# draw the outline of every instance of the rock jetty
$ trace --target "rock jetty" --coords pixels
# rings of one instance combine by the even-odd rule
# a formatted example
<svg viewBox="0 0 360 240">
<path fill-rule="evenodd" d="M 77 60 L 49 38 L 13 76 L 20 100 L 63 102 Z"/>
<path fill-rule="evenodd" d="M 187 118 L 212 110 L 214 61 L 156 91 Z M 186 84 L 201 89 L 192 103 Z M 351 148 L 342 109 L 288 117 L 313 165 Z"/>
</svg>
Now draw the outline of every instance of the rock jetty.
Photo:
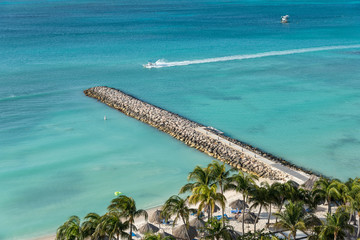
<svg viewBox="0 0 360 240">
<path fill-rule="evenodd" d="M 289 178 L 288 174 L 273 168 L 269 165 L 259 160 L 233 148 L 216 139 L 209 137 L 195 129 L 205 128 L 205 126 L 158 107 L 152 105 L 116 89 L 102 86 L 90 88 L 84 91 L 85 95 L 94 98 L 127 115 L 150 125 L 162 131 L 183 142 L 189 146 L 205 153 L 212 157 L 224 162 L 238 169 L 255 174 L 258 176 L 276 180 L 281 180 Z M 240 142 L 225 136 L 216 134 L 225 138 L 235 144 Z"/>
</svg>

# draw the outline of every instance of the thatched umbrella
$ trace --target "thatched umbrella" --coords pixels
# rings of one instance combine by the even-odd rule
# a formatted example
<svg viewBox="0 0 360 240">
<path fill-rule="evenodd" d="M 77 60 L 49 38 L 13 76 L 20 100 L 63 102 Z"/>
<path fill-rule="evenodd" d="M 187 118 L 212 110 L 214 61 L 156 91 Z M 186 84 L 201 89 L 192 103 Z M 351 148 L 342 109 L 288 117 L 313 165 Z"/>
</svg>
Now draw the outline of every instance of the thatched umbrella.
<svg viewBox="0 0 360 240">
<path fill-rule="evenodd" d="M 233 209 L 242 209 L 250 207 L 242 200 L 238 199 L 239 200 L 236 200 L 230 203 L 229 206 Z"/>
<path fill-rule="evenodd" d="M 210 210 L 210 205 L 206 205 L 204 209 L 205 212 L 209 212 Z M 216 212 L 220 210 L 220 207 L 215 204 L 214 207 L 214 212 Z"/>
<path fill-rule="evenodd" d="M 237 222 L 242 222 L 243 218 L 242 220 L 242 214 L 245 214 L 244 218 L 244 222 L 250 224 L 254 224 L 257 217 L 256 214 L 249 212 L 245 213 L 241 213 L 237 220 L 239 221 Z"/>
<path fill-rule="evenodd" d="M 168 237 L 175 238 L 174 236 L 166 232 L 162 229 L 161 230 L 160 228 L 159 233 L 162 238 Z"/>
<path fill-rule="evenodd" d="M 201 220 L 203 219 L 196 218 L 192 220 L 189 223 L 189 225 L 197 229 L 199 229 L 205 227 L 205 221 Z"/>
<path fill-rule="evenodd" d="M 147 223 L 145 224 L 141 227 L 139 228 L 139 232 L 143 234 L 150 233 L 155 233 L 159 231 L 159 228 L 150 223 Z"/>
<path fill-rule="evenodd" d="M 189 229 L 186 228 L 186 225 L 182 225 L 172 230 L 172 233 L 175 238 L 184 240 L 193 239 L 198 235 L 197 231 L 194 227 L 190 226 L 189 225 Z M 188 235 L 187 233 L 188 231 Z M 188 237 L 189 235 L 189 239 Z"/>
<path fill-rule="evenodd" d="M 307 190 L 312 190 L 313 187 L 315 183 L 319 178 L 315 175 L 313 175 L 301 186 L 305 187 L 303 188 Z"/>
<path fill-rule="evenodd" d="M 164 217 L 162 217 L 162 211 L 160 210 L 156 210 L 150 217 L 150 222 L 154 222 L 159 224 L 163 222 L 162 221 L 164 220 Z"/>
</svg>

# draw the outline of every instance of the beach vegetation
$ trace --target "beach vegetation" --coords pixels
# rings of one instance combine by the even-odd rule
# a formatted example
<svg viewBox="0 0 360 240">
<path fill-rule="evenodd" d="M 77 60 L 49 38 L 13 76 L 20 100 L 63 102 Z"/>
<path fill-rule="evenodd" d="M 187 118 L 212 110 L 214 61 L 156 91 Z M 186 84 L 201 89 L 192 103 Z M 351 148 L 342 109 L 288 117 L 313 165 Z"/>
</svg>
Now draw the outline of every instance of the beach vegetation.
<svg viewBox="0 0 360 240">
<path fill-rule="evenodd" d="M 174 226 L 180 218 L 181 219 L 183 223 L 187 228 L 188 231 L 189 223 L 189 217 L 191 213 L 195 213 L 197 211 L 194 209 L 189 208 L 187 203 L 187 199 L 183 199 L 177 195 L 173 195 L 167 200 L 163 206 L 162 211 L 163 209 L 163 215 L 164 215 L 166 219 L 165 220 L 167 221 L 169 217 L 176 215 L 175 216 L 173 223 Z M 187 232 L 187 236 L 189 240 L 191 240 L 188 233 Z"/>
<path fill-rule="evenodd" d="M 243 198 L 243 203 L 244 201 L 242 212 L 244 213 L 246 208 L 246 204 L 249 196 L 256 184 L 255 181 L 258 180 L 258 177 L 252 174 L 247 174 L 241 171 L 240 171 L 236 174 L 234 174 L 231 178 L 231 183 L 229 184 L 228 185 L 226 189 L 229 189 L 234 190 L 242 194 Z M 244 235 L 245 231 L 244 218 L 245 214 L 242 214 L 242 234 Z"/>
<path fill-rule="evenodd" d="M 85 236 L 84 232 L 81 226 L 81 221 L 79 217 L 74 215 L 75 216 L 72 216 L 62 225 L 57 229 L 56 240 L 82 240 L 86 237 Z"/>
<path fill-rule="evenodd" d="M 257 213 L 254 225 L 254 232 L 256 232 L 256 226 L 260 215 L 262 210 L 262 208 L 268 209 L 269 207 L 269 200 L 267 199 L 268 195 L 268 189 L 264 187 L 255 185 L 255 187 L 251 190 L 250 194 L 249 203 L 251 203 L 252 204 L 250 208 L 250 210 L 255 208 L 259 208 L 258 215 Z"/>
<path fill-rule="evenodd" d="M 217 240 L 221 239 L 226 240 L 231 240 L 235 238 L 235 239 L 240 236 L 233 235 L 237 233 L 235 233 L 232 226 L 227 224 L 227 220 L 223 218 L 219 220 L 213 217 L 208 220 L 205 224 L 205 226 L 201 231 L 203 234 L 203 239 Z"/>
<path fill-rule="evenodd" d="M 216 203 L 217 203 L 223 208 L 225 208 L 225 204 L 226 200 L 225 196 L 217 191 L 217 185 L 214 184 L 210 186 L 204 185 L 200 186 L 193 189 L 192 194 L 189 198 L 189 203 L 192 204 L 199 204 L 198 209 L 198 213 L 199 215 L 202 210 L 207 210 L 208 214 L 208 219 L 212 218 L 212 216 L 214 212 Z"/>
<path fill-rule="evenodd" d="M 112 200 L 110 206 L 109 204 L 108 209 L 110 212 L 114 212 L 118 214 L 119 218 L 122 217 L 127 219 L 129 226 L 129 240 L 131 240 L 132 236 L 133 230 L 136 230 L 136 225 L 135 227 L 134 222 L 136 217 L 144 216 L 147 221 L 148 216 L 147 212 L 145 210 L 136 208 L 136 204 L 133 198 L 129 197 L 125 195 L 121 195 L 116 198 Z"/>
<path fill-rule="evenodd" d="M 164 204 L 160 213 L 160 218 L 168 222 L 173 219 L 173 228 L 180 220 L 182 224 L 179 229 L 183 232 L 180 238 L 190 240 L 196 231 L 201 232 L 199 239 L 220 240 L 236 239 L 249 240 L 255 239 L 270 240 L 279 239 L 269 230 L 273 228 L 286 239 L 296 239 L 298 232 L 302 232 L 311 240 L 346 239 L 350 237 L 359 237 L 360 231 L 360 178 L 350 179 L 344 183 L 338 180 L 321 177 L 313 183 L 313 187 L 306 185 L 306 189 L 293 181 L 271 183 L 266 182 L 258 183 L 257 176 L 240 171 L 229 170 L 225 165 L 214 161 L 204 168 L 197 165 L 189 174 L 188 181 L 180 190 L 181 195 L 172 195 Z M 134 199 L 125 195 L 121 195 L 113 199 L 108 207 L 108 212 L 101 216 L 95 213 L 88 213 L 81 224 L 79 216 L 72 216 L 57 229 L 56 240 L 78 240 L 89 239 L 93 240 L 106 239 L 132 239 L 133 231 L 137 231 L 134 218 L 143 217 L 147 220 L 147 211 L 137 208 Z M 240 216 L 241 211 L 242 234 L 234 231 L 233 224 L 229 224 L 229 218 L 225 213 L 226 200 L 225 193 L 231 190 L 239 194 L 239 199 L 230 204 L 242 210 L 235 209 L 235 218 Z M 146 234 L 142 239 L 151 240 L 157 240 L 174 239 L 166 233 L 161 234 Z M 318 206 L 327 203 L 327 214 L 325 219 L 321 220 L 315 216 Z M 267 223 L 264 229 L 257 230 L 256 224 L 261 217 L 263 210 L 267 211 Z M 245 215 L 247 224 L 255 224 L 252 232 L 245 233 Z M 196 214 L 199 221 L 191 227 L 190 216 Z M 270 223 L 271 216 L 277 217 L 274 223 Z M 221 215 L 212 216 L 221 209 Z M 247 202 L 251 206 L 247 212 Z M 336 209 L 332 214 L 332 206 Z M 207 217 L 202 213 L 207 211 Z M 356 224 L 358 231 L 354 232 Z M 256 210 L 256 214 L 249 211 Z M 192 205 L 198 208 L 193 210 Z"/>
</svg>

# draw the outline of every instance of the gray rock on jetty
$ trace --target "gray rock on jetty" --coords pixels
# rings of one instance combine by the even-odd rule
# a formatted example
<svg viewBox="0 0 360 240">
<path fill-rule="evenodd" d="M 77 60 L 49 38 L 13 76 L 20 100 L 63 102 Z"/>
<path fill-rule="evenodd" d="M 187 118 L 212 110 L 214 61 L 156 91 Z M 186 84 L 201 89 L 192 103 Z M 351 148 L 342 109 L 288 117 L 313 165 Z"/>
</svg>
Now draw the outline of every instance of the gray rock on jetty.
<svg viewBox="0 0 360 240">
<path fill-rule="evenodd" d="M 162 131 L 183 142 L 189 146 L 205 153 L 238 169 L 264 177 L 275 180 L 281 180 L 290 177 L 283 172 L 273 168 L 266 164 L 223 143 L 196 130 L 199 128 L 205 128 L 205 126 L 189 120 L 180 116 L 140 100 L 116 89 L 102 86 L 103 87 L 94 87 L 84 91 L 85 95 L 97 99 L 111 107 L 116 109 L 127 115 L 150 125 Z M 235 145 L 237 141 L 233 140 Z M 225 135 L 224 138 L 229 139 Z"/>
</svg>

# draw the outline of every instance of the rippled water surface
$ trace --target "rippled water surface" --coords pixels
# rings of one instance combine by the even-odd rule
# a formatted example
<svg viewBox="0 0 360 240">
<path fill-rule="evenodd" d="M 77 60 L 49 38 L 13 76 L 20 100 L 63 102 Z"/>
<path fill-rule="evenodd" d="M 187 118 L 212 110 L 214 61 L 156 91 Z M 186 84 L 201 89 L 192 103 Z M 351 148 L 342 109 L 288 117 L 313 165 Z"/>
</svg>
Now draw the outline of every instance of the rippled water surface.
<svg viewBox="0 0 360 240">
<path fill-rule="evenodd" d="M 84 96 L 82 90 L 97 85 L 105 85 L 118 88 L 149 102 L 199 122 L 222 130 L 227 134 L 302 166 L 342 180 L 359 174 L 360 135 L 360 48 L 355 47 L 279 55 L 261 56 L 267 52 L 312 48 L 360 45 L 360 2 L 328 1 L 218 1 L 203 0 L 187 1 L 153 0 L 95 1 L 58 1 L 12 0 L 0 3 L 0 229 L 0 239 L 21 239 L 54 233 L 57 227 L 72 214 L 82 216 L 91 211 L 103 213 L 116 190 L 134 197 L 140 207 L 150 207 L 160 204 L 186 182 L 186 174 L 196 165 L 206 165 L 211 159 L 164 134 Z M 249 54 L 259 57 L 229 61 L 216 61 L 154 69 L 144 69 L 141 64 L 161 59 L 166 62 L 180 62 Z M 291 24 L 279 24 L 280 16 L 286 14 L 291 15 Z"/>
</svg>

